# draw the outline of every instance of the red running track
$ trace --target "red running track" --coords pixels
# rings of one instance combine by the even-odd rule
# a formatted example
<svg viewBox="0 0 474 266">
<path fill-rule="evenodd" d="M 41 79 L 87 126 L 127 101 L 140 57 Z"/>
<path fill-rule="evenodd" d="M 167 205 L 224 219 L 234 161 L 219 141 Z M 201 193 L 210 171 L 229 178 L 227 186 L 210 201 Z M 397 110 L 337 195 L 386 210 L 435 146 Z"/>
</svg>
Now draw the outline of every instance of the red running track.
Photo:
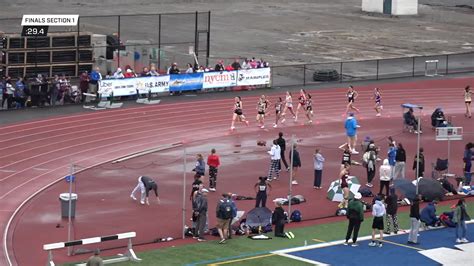
<svg viewBox="0 0 474 266">
<path fill-rule="evenodd" d="M 188 143 L 188 153 L 207 152 L 211 146 L 217 148 L 223 157 L 224 164 L 219 175 L 224 181 L 218 184 L 223 191 L 232 191 L 248 195 L 256 176 L 266 174 L 268 164 L 264 148 L 254 146 L 256 139 L 270 140 L 281 130 L 288 136 L 295 133 L 301 140 L 300 147 L 303 159 L 302 179 L 295 192 L 307 196 L 311 202 L 323 202 L 325 192 L 313 193 L 312 188 L 312 168 L 311 155 L 316 145 L 322 146 L 328 161 L 325 172 L 325 187 L 332 180 L 331 176 L 339 165 L 340 153 L 333 148 L 345 141 L 343 127 L 345 104 L 345 88 L 309 91 L 313 94 L 316 118 L 314 127 L 288 123 L 281 129 L 271 128 L 272 115 L 267 122 L 269 129 L 261 130 L 253 125 L 247 128 L 239 124 L 235 132 L 229 133 L 232 99 L 210 100 L 134 108 L 61 117 L 1 127 L 0 156 L 0 198 L 2 205 L 0 212 L 0 222 L 4 238 L 0 261 L 6 260 L 5 249 L 9 252 L 11 258 L 21 266 L 45 260 L 46 254 L 40 249 L 43 243 L 67 240 L 64 229 L 53 229 L 53 224 L 62 223 L 57 214 L 59 206 L 57 195 L 67 189 L 62 182 L 48 188 L 23 206 L 6 229 L 7 223 L 19 206 L 34 193 L 49 185 L 68 173 L 68 165 L 72 162 L 83 167 L 90 167 L 124 155 L 165 144 L 180 142 Z M 76 238 L 104 235 L 106 231 L 131 230 L 146 234 L 150 229 L 145 221 L 160 218 L 157 222 L 172 225 L 169 234 L 177 234 L 180 230 L 180 210 L 181 205 L 180 182 L 182 176 L 181 149 L 176 149 L 131 160 L 118 167 L 107 165 L 98 166 L 79 175 L 76 189 L 80 191 L 82 216 L 76 218 Z M 456 79 L 403 83 L 380 84 L 383 95 L 384 114 L 382 118 L 375 118 L 371 99 L 372 87 L 356 87 L 360 94 L 356 104 L 362 111 L 358 117 L 362 125 L 359 136 L 369 135 L 377 139 L 400 134 L 401 103 L 410 102 L 423 105 L 427 113 L 423 120 L 426 126 L 432 109 L 442 105 L 447 115 L 454 115 L 455 126 L 463 126 L 466 133 L 474 133 L 474 127 L 471 121 L 462 116 L 464 111 L 462 89 L 467 84 L 473 84 L 473 78 Z M 162 205 L 141 209 L 129 202 L 128 196 L 137 176 L 144 172 L 157 177 L 164 199 Z M 426 128 L 424 138 L 428 156 L 443 156 L 446 150 L 446 144 L 431 145 L 434 135 Z M 323 204 L 318 208 L 301 207 L 307 219 L 332 215 L 334 204 Z M 256 96 L 243 97 L 244 113 L 253 121 Z M 407 147 L 409 166 L 414 152 L 414 136 L 405 134 L 397 136 Z M 453 160 L 457 163 L 453 172 L 460 173 L 459 155 L 465 142 L 455 142 L 452 147 Z M 285 196 L 287 187 L 284 181 L 288 179 L 284 173 L 282 182 L 274 185 L 274 196 Z M 249 210 L 253 202 L 241 202 L 238 207 Z M 40 231 L 49 233 L 36 238 L 32 240 L 30 235 Z M 145 242 L 162 233 L 157 233 L 137 240 Z M 355 169 L 354 174 L 365 179 L 362 169 Z M 474 135 L 466 135 L 466 141 L 472 140 Z M 149 209 L 159 211 L 160 215 L 153 214 Z M 271 99 L 281 95 L 269 93 Z M 167 217 L 175 222 L 171 223 L 161 217 Z M 209 202 L 216 200 L 213 194 Z"/>
</svg>

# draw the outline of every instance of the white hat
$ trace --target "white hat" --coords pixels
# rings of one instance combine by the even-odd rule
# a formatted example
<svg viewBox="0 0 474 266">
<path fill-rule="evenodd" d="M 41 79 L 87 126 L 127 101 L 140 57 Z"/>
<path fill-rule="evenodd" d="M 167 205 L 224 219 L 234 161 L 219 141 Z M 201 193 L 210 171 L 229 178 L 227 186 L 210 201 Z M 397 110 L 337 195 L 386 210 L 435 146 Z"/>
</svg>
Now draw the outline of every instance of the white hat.
<svg viewBox="0 0 474 266">
<path fill-rule="evenodd" d="M 128 73 L 132 73 L 132 70 L 131 69 L 127 69 L 126 73 L 127 72 Z"/>
<path fill-rule="evenodd" d="M 200 191 L 203 193 L 207 193 L 210 191 L 204 188 Z"/>
<path fill-rule="evenodd" d="M 354 198 L 357 199 L 361 199 L 362 197 L 361 193 L 357 192 L 356 194 L 355 192 Z"/>
</svg>

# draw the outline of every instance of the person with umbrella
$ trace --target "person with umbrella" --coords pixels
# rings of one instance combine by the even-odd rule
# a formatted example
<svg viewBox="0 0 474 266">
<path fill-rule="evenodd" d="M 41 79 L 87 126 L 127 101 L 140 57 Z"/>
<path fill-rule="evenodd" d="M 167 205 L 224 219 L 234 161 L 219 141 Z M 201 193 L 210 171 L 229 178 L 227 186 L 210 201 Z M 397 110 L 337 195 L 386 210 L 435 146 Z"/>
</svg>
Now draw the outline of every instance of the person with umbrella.
<svg viewBox="0 0 474 266">
<path fill-rule="evenodd" d="M 454 218 L 454 222 L 456 222 L 456 243 L 466 243 L 470 242 L 466 239 L 466 234 L 467 230 L 466 221 L 470 221 L 470 218 L 466 211 L 466 206 L 464 198 L 460 199 L 456 205 L 456 206 Z"/>
<path fill-rule="evenodd" d="M 410 209 L 410 213 L 409 215 L 411 224 L 408 239 L 408 244 L 418 245 L 419 244 L 418 239 L 418 234 L 420 223 L 420 217 L 419 204 L 421 199 L 421 195 L 417 194 L 419 195 L 416 195 L 414 200 L 411 202 Z"/>
<path fill-rule="evenodd" d="M 348 228 L 346 234 L 344 245 L 348 245 L 348 241 L 352 234 L 352 246 L 354 247 L 358 246 L 357 242 L 358 234 L 360 226 L 364 219 L 364 215 L 363 212 L 364 206 L 361 200 L 362 196 L 358 191 L 353 198 L 349 203 L 347 213 L 347 217 L 349 220 Z"/>
</svg>

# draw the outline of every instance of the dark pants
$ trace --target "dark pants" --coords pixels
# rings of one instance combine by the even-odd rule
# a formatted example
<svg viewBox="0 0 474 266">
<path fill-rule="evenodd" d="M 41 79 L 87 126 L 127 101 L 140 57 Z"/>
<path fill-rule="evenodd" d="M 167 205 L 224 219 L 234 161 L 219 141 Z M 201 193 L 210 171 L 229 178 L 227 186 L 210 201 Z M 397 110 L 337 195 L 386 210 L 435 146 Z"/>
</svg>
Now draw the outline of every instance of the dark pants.
<svg viewBox="0 0 474 266">
<path fill-rule="evenodd" d="M 314 170 L 314 186 L 317 187 L 321 187 L 322 179 L 322 170 Z"/>
<path fill-rule="evenodd" d="M 10 109 L 12 107 L 13 99 L 13 95 L 11 94 L 3 94 L 2 105 L 3 108 L 5 101 L 7 102 L 7 108 L 5 109 Z"/>
<path fill-rule="evenodd" d="M 367 177 L 368 183 L 371 183 L 373 180 L 375 176 L 375 168 L 373 169 L 369 169 L 367 166 Z"/>
<path fill-rule="evenodd" d="M 212 188 L 216 188 L 216 182 L 218 169 L 216 167 L 210 166 L 209 167 L 209 187 Z"/>
<path fill-rule="evenodd" d="M 386 194 L 384 195 L 389 195 L 389 189 L 390 181 L 380 181 L 380 187 L 379 194 L 382 194 L 383 189 L 385 186 Z"/>
<path fill-rule="evenodd" d="M 197 217 L 195 233 L 195 237 L 196 236 L 200 238 L 203 238 L 205 228 L 206 224 L 206 219 L 207 217 L 206 212 L 200 212 Z"/>
<path fill-rule="evenodd" d="M 265 192 L 259 191 L 258 193 L 257 191 L 256 199 L 256 203 L 255 207 L 262 207 L 266 207 L 267 193 Z M 261 202 L 261 206 L 260 205 Z"/>
<path fill-rule="evenodd" d="M 349 219 L 348 230 L 347 228 L 346 239 L 346 243 L 350 238 L 352 234 L 352 237 L 353 243 L 356 243 L 358 236 L 359 231 L 361 223 L 362 222 L 358 219 Z"/>
<path fill-rule="evenodd" d="M 281 160 L 285 166 L 285 169 L 288 169 L 288 164 L 285 157 L 285 150 L 281 149 L 280 156 L 281 154 Z M 281 163 L 280 165 L 280 170 L 281 168 Z"/>
<path fill-rule="evenodd" d="M 286 237 L 284 231 L 284 229 L 285 221 L 276 221 L 275 224 L 275 230 L 274 235 L 277 237 Z"/>
</svg>

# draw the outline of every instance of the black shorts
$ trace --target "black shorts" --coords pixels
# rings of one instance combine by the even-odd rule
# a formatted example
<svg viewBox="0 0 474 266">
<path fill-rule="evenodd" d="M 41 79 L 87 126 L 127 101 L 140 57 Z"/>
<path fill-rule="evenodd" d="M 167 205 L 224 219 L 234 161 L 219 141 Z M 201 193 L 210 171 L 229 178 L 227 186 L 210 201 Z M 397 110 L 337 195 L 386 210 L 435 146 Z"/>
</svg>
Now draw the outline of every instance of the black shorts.
<svg viewBox="0 0 474 266">
<path fill-rule="evenodd" d="M 465 101 L 465 103 L 471 104 L 471 101 Z"/>
<path fill-rule="evenodd" d="M 261 111 L 260 112 L 259 110 L 258 115 L 265 115 L 265 112 Z"/>
<path fill-rule="evenodd" d="M 243 113 L 241 109 L 238 109 L 234 111 L 234 113 L 240 116 L 241 115 L 243 115 Z"/>
<path fill-rule="evenodd" d="M 372 227 L 373 229 L 384 230 L 384 221 L 383 216 L 379 216 L 381 217 L 375 217 L 373 218 L 373 222 Z"/>
<path fill-rule="evenodd" d="M 354 99 L 348 99 L 348 103 L 354 103 Z"/>
<path fill-rule="evenodd" d="M 312 109 L 313 111 L 312 106 L 307 106 L 306 109 L 308 111 L 312 111 Z"/>
<path fill-rule="evenodd" d="M 282 112 L 278 110 L 277 110 L 275 111 L 276 115 L 278 115 Z"/>
</svg>

